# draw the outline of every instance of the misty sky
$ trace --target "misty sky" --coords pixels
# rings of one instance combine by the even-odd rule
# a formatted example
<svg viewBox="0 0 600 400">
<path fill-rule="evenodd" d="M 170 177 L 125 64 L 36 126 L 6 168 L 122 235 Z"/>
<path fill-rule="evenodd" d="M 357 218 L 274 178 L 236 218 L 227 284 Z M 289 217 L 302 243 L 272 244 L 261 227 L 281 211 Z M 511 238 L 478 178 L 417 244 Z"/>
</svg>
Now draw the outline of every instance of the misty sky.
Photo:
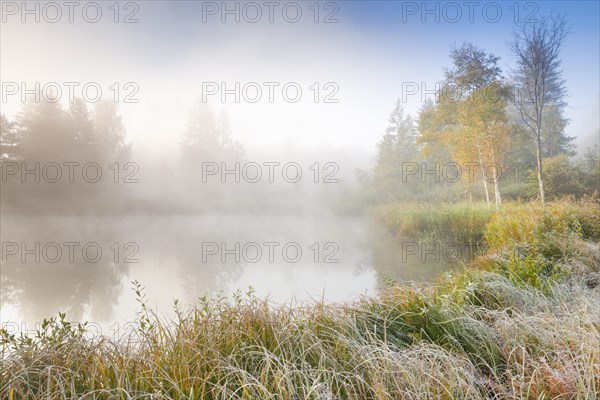
<svg viewBox="0 0 600 400">
<path fill-rule="evenodd" d="M 421 13 L 408 15 L 402 2 L 338 1 L 337 23 L 314 23 L 310 2 L 302 3 L 303 16 L 298 23 L 286 22 L 276 8 L 274 24 L 265 15 L 257 24 L 242 20 L 236 24 L 230 15 L 226 24 L 221 22 L 220 15 L 205 15 L 207 22 L 203 22 L 202 2 L 182 1 L 145 1 L 138 3 L 137 24 L 114 23 L 108 7 L 112 2 L 103 3 L 103 18 L 95 24 L 84 21 L 76 10 L 74 23 L 69 23 L 65 15 L 58 23 L 20 21 L 20 15 L 6 15 L 3 8 L 0 72 L 2 82 L 26 82 L 31 88 L 34 82 L 98 82 L 103 90 L 103 98 L 110 97 L 109 87 L 114 83 L 135 82 L 139 87 L 138 104 L 120 103 L 128 138 L 136 154 L 175 156 L 193 104 L 202 95 L 202 82 L 225 82 L 233 88 L 234 82 L 297 82 L 304 91 L 301 100 L 294 104 L 283 101 L 280 90 L 275 90 L 275 103 L 268 103 L 265 90 L 259 103 L 228 101 L 222 105 L 219 96 L 210 97 L 213 108 L 227 110 L 233 126 L 233 134 L 247 150 L 249 158 L 290 157 L 311 154 L 330 155 L 343 154 L 355 156 L 358 167 L 374 157 L 377 142 L 383 134 L 395 99 L 402 96 L 403 82 L 423 83 L 432 90 L 443 77 L 443 68 L 451 66 L 448 55 L 451 44 L 469 41 L 501 57 L 500 63 L 506 71 L 515 62 L 508 53 L 506 42 L 511 39 L 515 9 L 512 2 L 502 2 L 502 15 L 496 23 L 486 21 L 481 8 L 490 2 L 480 2 L 470 23 L 465 2 L 458 2 L 464 15 L 455 23 L 448 22 L 440 12 L 440 23 L 430 14 L 423 23 Z M 599 3 L 595 1 L 567 2 L 539 2 L 538 16 L 551 12 L 566 13 L 573 32 L 567 39 L 562 55 L 564 74 L 569 91 L 567 117 L 572 119 L 566 134 L 579 137 L 578 143 L 588 145 L 598 140 L 599 111 Z M 309 86 L 318 81 L 324 96 L 323 85 L 331 81 L 338 86 L 337 104 L 314 103 Z M 12 96 L 2 103 L 2 112 L 13 117 L 21 106 L 19 96 Z M 422 104 L 420 94 L 407 98 L 404 108 L 414 116 Z M 523 2 L 518 5 L 522 17 L 534 9 Z M 332 11 L 320 9 L 321 19 Z M 433 10 L 436 3 L 428 3 Z"/>
</svg>

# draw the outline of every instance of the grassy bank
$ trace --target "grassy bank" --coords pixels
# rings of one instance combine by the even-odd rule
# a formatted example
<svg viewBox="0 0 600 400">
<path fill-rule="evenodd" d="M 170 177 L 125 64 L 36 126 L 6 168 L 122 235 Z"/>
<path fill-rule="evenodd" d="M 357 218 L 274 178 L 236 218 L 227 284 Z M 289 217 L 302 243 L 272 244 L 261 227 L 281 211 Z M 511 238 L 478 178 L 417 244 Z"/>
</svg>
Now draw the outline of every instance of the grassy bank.
<svg viewBox="0 0 600 400">
<path fill-rule="evenodd" d="M 179 310 L 176 322 L 166 322 L 143 305 L 136 321 L 138 329 L 133 338 L 116 341 L 107 338 L 87 340 L 81 328 L 68 324 L 63 317 L 49 321 L 36 339 L 2 336 L 0 397 L 12 399 L 75 398 L 130 399 L 530 399 L 598 399 L 600 395 L 600 206 L 596 203 L 573 203 L 564 201 L 542 207 L 531 204 L 507 205 L 500 213 L 452 206 L 436 207 L 428 217 L 426 208 L 417 209 L 410 223 L 394 214 L 394 208 L 385 211 L 390 228 L 396 231 L 446 235 L 446 227 L 468 238 L 488 241 L 488 252 L 460 274 L 447 275 L 434 285 L 390 287 L 377 296 L 357 299 L 354 303 L 275 306 L 249 293 L 232 301 L 202 299 L 193 310 Z M 138 287 L 138 293 L 143 304 L 143 291 Z"/>
<path fill-rule="evenodd" d="M 489 244 L 502 246 L 515 241 L 530 241 L 534 233 L 545 230 L 561 233 L 570 230 L 581 233 L 590 240 L 600 240 L 600 219 L 597 201 L 580 201 L 560 200 L 544 206 L 538 203 L 509 202 L 504 204 L 499 212 L 483 203 L 435 204 L 418 203 L 398 204 L 390 204 L 377 208 L 374 213 L 377 220 L 391 232 L 400 236 L 416 237 L 420 239 L 455 240 L 467 243 L 485 242 Z"/>
<path fill-rule="evenodd" d="M 393 204 L 382 206 L 375 210 L 375 216 L 380 223 L 385 226 L 393 233 L 403 236 L 413 237 L 424 240 L 453 240 L 473 244 L 483 241 L 484 228 L 494 214 L 493 210 L 482 203 L 441 204 L 409 203 L 407 204 Z"/>
</svg>

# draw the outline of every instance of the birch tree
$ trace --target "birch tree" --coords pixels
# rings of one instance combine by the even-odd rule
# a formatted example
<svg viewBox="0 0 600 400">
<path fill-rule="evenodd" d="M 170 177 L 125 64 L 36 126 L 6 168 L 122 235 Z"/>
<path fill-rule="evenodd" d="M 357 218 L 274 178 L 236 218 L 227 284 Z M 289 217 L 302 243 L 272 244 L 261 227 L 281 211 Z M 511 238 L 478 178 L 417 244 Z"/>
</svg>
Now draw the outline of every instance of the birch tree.
<svg viewBox="0 0 600 400">
<path fill-rule="evenodd" d="M 516 58 L 517 64 L 513 74 L 516 85 L 514 93 L 514 102 L 524 124 L 531 133 L 534 139 L 536 151 L 537 172 L 540 201 L 544 203 L 545 197 L 543 173 L 542 134 L 544 116 L 549 104 L 563 105 L 566 92 L 565 82 L 562 78 L 560 51 L 568 34 L 568 30 L 565 18 L 561 16 L 552 16 L 548 18 L 544 18 L 534 23 L 523 23 L 515 29 L 513 38 L 509 45 L 510 50 Z"/>
</svg>

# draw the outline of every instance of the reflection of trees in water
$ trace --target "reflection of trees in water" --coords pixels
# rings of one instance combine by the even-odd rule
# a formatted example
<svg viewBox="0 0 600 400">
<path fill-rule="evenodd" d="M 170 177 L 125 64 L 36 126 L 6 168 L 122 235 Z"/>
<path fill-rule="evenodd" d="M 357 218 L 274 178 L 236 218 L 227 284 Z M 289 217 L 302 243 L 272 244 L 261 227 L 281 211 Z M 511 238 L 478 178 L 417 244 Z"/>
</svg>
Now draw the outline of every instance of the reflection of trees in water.
<svg viewBox="0 0 600 400">
<path fill-rule="evenodd" d="M 384 276 L 400 281 L 433 281 L 446 271 L 456 268 L 460 268 L 463 264 L 473 259 L 476 251 L 474 247 L 450 241 L 433 240 L 427 241 L 420 241 L 414 238 L 404 237 L 399 237 L 387 231 L 384 227 L 373 224 L 370 229 L 371 263 L 378 273 L 380 279 Z"/>
<path fill-rule="evenodd" d="M 265 268 L 281 273 L 281 269 L 290 282 L 293 281 L 297 268 L 314 267 L 313 252 L 309 248 L 316 241 L 319 245 L 321 258 L 332 254 L 330 248 L 323 248 L 326 241 L 339 243 L 340 247 L 333 256 L 340 261 L 336 263 L 321 263 L 316 267 L 330 271 L 350 269 L 360 259 L 363 253 L 357 248 L 363 237 L 363 225 L 351 220 L 340 218 L 281 215 L 274 216 L 257 214 L 226 215 L 222 214 L 194 218 L 167 231 L 168 237 L 177 237 L 168 251 L 177 254 L 180 281 L 187 298 L 192 301 L 205 294 L 214 295 L 223 290 L 248 289 L 244 287 L 235 287 L 235 282 L 239 280 L 246 267 L 269 264 Z M 207 257 L 207 262 L 202 262 L 202 242 L 226 243 L 231 250 L 236 242 L 240 243 L 240 251 L 245 244 L 253 242 L 261 247 L 262 255 L 259 262 L 250 264 L 241 257 L 239 263 L 235 262 L 233 255 L 227 255 L 224 264 L 220 258 L 220 253 Z M 302 261 L 297 263 L 290 263 L 283 260 L 281 255 L 283 244 L 297 242 L 303 250 Z M 269 263 L 265 242 L 276 242 L 280 244 L 274 250 L 275 262 Z"/>
<path fill-rule="evenodd" d="M 27 243 L 29 249 L 33 248 L 35 242 L 40 242 L 40 246 L 53 241 L 61 245 L 65 242 L 78 242 L 82 244 L 74 249 L 74 261 L 70 262 L 67 247 L 62 247 L 62 256 L 56 263 L 50 263 L 40 256 L 40 262 L 36 262 L 32 255 L 28 255 L 22 263 L 19 254 L 7 257 L 7 262 L 2 264 L 1 285 L 1 303 L 14 305 L 23 319 L 27 321 L 40 321 L 59 312 L 66 311 L 71 319 L 81 319 L 87 310 L 91 319 L 95 321 L 104 321 L 109 320 L 116 305 L 122 288 L 122 279 L 128 270 L 128 265 L 122 262 L 122 255 L 116 264 L 113 255 L 109 248 L 114 241 L 111 233 L 91 222 L 86 223 L 70 219 L 14 219 L 3 216 L 2 231 L 3 242 Z M 97 242 L 104 252 L 97 262 L 86 261 L 82 255 L 82 245 L 89 242 Z M 94 237 L 86 241 L 84 237 Z"/>
<path fill-rule="evenodd" d="M 198 217 L 191 217 L 184 221 L 180 220 L 170 226 L 167 233 L 167 237 L 178 239 L 171 241 L 167 252 L 175 255 L 179 266 L 178 275 L 181 286 L 187 301 L 192 302 L 204 295 L 214 295 L 227 288 L 228 284 L 240 277 L 243 267 L 243 263 L 236 263 L 232 256 L 228 256 L 225 263 L 221 262 L 219 255 L 208 256 L 203 263 L 202 254 L 202 243 L 208 242 L 223 243 L 243 242 L 254 236 L 247 232 L 248 227 L 237 219 L 241 217 L 223 215 L 209 215 Z"/>
<path fill-rule="evenodd" d="M 200 253 L 200 238 L 192 236 L 183 240 L 179 244 L 179 248 L 175 250 L 178 256 L 178 260 L 180 267 L 178 274 L 185 297 L 190 302 L 194 301 L 204 295 L 212 296 L 227 288 L 229 283 L 238 279 L 242 273 L 243 264 L 234 262 L 231 256 L 227 258 L 226 262 L 223 264 L 219 258 L 215 256 L 207 258 L 207 262 L 203 262 Z"/>
<path fill-rule="evenodd" d="M 95 321 L 104 321 L 109 320 L 121 290 L 121 278 L 123 266 L 108 262 L 89 263 L 77 259 L 75 263 L 63 263 L 59 264 L 8 262 L 4 264 L 2 274 L 2 303 L 14 304 L 23 318 L 29 321 L 40 321 L 61 311 L 66 311 L 71 319 L 81 320 L 85 311 L 89 310 L 90 318 Z"/>
<path fill-rule="evenodd" d="M 365 220 L 322 215 L 316 216 L 241 214 L 214 214 L 201 215 L 114 218 L 106 217 L 80 219 L 67 217 L 47 218 L 3 218 L 2 232 L 4 241 L 25 242 L 53 242 L 78 241 L 82 243 L 93 241 L 100 243 L 104 253 L 100 261 L 96 263 L 85 262 L 78 251 L 76 262 L 42 263 L 36 264 L 30 257 L 25 265 L 10 259 L 2 268 L 2 304 L 14 304 L 24 320 L 30 321 L 54 315 L 59 311 L 67 311 L 69 316 L 75 319 L 84 317 L 99 322 L 113 320 L 119 300 L 125 296 L 131 280 L 139 280 L 143 285 L 154 286 L 153 290 L 161 290 L 160 294 L 149 291 L 149 297 L 167 296 L 167 303 L 160 306 L 167 312 L 170 308 L 170 300 L 177 298 L 187 303 L 195 302 L 201 295 L 215 296 L 221 290 L 227 292 L 233 289 L 247 267 L 254 267 L 241 259 L 238 264 L 230 254 L 223 264 L 218 254 L 208 257 L 205 263 L 202 259 L 202 242 L 227 243 L 230 249 L 236 241 L 242 245 L 249 242 L 261 243 L 276 241 L 281 243 L 298 242 L 304 250 L 302 262 L 296 264 L 286 263 L 280 256 L 281 246 L 276 249 L 276 262 L 268 265 L 265 252 L 258 270 L 282 272 L 292 287 L 299 273 L 315 274 L 319 272 L 347 274 L 353 268 L 356 276 L 375 268 L 379 272 L 397 279 L 420 279 L 423 274 L 427 279 L 447 267 L 439 265 L 436 270 L 418 263 L 410 267 L 411 276 L 401 262 L 401 248 L 392 238 L 365 231 Z M 115 263 L 108 247 L 115 242 L 122 244 L 132 240 L 139 244 L 138 264 Z M 322 246 L 329 241 L 339 243 L 338 263 L 320 263 L 315 267 L 310 246 L 315 242 L 319 243 L 322 257 L 330 252 Z M 132 314 L 134 310 L 126 310 L 127 314 Z M 249 279 L 263 279 L 254 276 Z"/>
</svg>

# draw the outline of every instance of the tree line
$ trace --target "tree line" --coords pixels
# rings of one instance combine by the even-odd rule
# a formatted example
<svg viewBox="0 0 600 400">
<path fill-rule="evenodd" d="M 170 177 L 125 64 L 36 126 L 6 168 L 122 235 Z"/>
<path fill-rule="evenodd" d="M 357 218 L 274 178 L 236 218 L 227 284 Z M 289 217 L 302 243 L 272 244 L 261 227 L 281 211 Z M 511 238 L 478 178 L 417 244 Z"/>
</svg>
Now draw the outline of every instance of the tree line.
<svg viewBox="0 0 600 400">
<path fill-rule="evenodd" d="M 134 207 L 157 208 L 161 200 L 158 195 L 151 199 L 143 198 L 148 192 L 139 187 L 111 184 L 126 182 L 140 182 L 140 176 L 146 176 L 146 185 L 171 185 L 174 174 L 169 167 L 145 164 L 140 166 L 133 162 L 133 147 L 127 140 L 124 124 L 116 103 L 109 100 L 101 100 L 90 107 L 82 98 L 76 98 L 66 108 L 51 95 L 38 97 L 39 101 L 28 100 L 12 120 L 0 113 L 0 165 L 2 169 L 2 199 L 4 207 L 25 212 L 33 210 L 64 211 L 104 208 L 109 212 L 127 211 Z M 242 161 L 245 157 L 244 149 L 232 136 L 231 126 L 225 112 L 217 115 L 208 104 L 198 102 L 193 108 L 187 127 L 180 135 L 177 181 L 190 190 L 199 181 L 202 162 L 210 161 L 221 162 Z M 95 163 L 97 169 L 90 168 L 91 175 L 104 174 L 103 178 L 97 181 L 88 177 L 81 179 L 82 167 Z M 172 204 L 181 200 L 169 199 L 170 193 L 163 193 L 163 200 Z M 68 174 L 77 176 L 69 182 Z M 60 179 L 55 179 L 58 173 L 63 175 Z"/>
<path fill-rule="evenodd" d="M 503 197 L 527 199 L 536 198 L 543 203 L 547 198 L 565 195 L 597 195 L 600 176 L 598 146 L 589 150 L 582 162 L 575 164 L 570 158 L 575 155 L 573 138 L 564 134 L 568 121 L 564 115 L 566 105 L 566 84 L 561 75 L 560 50 L 568 33 L 567 21 L 561 16 L 551 16 L 533 24 L 524 24 L 517 27 L 508 46 L 516 60 L 516 67 L 506 76 L 500 67 L 498 57 L 470 43 L 452 47 L 450 52 L 451 68 L 446 69 L 434 101 L 430 99 L 422 106 L 416 121 L 409 115 L 405 116 L 401 102 L 397 101 L 389 119 L 389 125 L 378 146 L 377 163 L 372 177 L 362 177 L 374 190 L 379 201 L 401 201 L 422 199 L 471 200 L 485 199 L 487 203 L 500 207 Z"/>
</svg>

